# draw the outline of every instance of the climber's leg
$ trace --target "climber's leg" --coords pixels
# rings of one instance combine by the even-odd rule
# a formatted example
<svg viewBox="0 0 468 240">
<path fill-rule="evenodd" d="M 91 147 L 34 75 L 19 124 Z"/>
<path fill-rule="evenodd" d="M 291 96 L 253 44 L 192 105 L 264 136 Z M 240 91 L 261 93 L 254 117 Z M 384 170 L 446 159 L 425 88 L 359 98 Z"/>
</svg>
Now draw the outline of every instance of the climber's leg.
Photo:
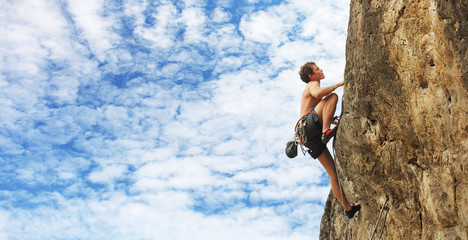
<svg viewBox="0 0 468 240">
<path fill-rule="evenodd" d="M 337 199 L 341 204 L 344 208 L 346 212 L 352 209 L 343 191 L 343 197 L 341 194 L 339 180 L 337 176 L 335 165 L 334 161 L 328 149 L 324 149 L 326 150 L 318 157 L 318 159 L 328 173 L 331 185 L 332 191 Z"/>
<path fill-rule="evenodd" d="M 320 101 L 320 102 L 315 108 L 315 110 L 318 116 L 320 121 L 322 124 L 322 131 L 324 132 L 329 129 L 333 119 L 335 113 L 336 107 L 338 100 L 338 95 L 334 93 L 332 93 Z"/>
</svg>

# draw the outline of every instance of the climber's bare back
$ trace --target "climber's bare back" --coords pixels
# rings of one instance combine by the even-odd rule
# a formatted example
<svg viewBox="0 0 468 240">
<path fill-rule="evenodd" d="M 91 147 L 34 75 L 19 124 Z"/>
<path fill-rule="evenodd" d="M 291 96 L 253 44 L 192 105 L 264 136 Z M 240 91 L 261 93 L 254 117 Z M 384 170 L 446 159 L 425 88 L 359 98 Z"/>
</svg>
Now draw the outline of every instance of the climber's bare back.
<svg viewBox="0 0 468 240">
<path fill-rule="evenodd" d="M 318 99 L 312 96 L 310 88 L 316 87 L 318 87 L 313 85 L 318 85 L 319 88 L 318 82 L 309 82 L 306 86 L 302 94 L 301 107 L 301 112 L 300 114 L 301 118 L 309 114 L 310 114 L 311 109 L 316 107 L 315 106 L 322 100 L 320 99 Z"/>
</svg>

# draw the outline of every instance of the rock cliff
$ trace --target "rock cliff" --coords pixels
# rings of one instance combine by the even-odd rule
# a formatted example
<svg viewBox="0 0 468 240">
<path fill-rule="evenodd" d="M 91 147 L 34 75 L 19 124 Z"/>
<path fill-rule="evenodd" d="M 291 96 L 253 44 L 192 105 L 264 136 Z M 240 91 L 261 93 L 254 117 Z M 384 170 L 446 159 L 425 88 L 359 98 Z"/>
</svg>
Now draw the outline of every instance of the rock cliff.
<svg viewBox="0 0 468 240">
<path fill-rule="evenodd" d="M 338 173 L 350 202 L 360 202 L 364 208 L 352 220 L 347 219 L 343 213 L 343 209 L 333 195 L 329 196 L 322 219 L 320 239 L 468 239 L 468 39 L 468 0 L 351 0 L 346 56 L 345 83 L 341 123 L 334 143 Z"/>
</svg>

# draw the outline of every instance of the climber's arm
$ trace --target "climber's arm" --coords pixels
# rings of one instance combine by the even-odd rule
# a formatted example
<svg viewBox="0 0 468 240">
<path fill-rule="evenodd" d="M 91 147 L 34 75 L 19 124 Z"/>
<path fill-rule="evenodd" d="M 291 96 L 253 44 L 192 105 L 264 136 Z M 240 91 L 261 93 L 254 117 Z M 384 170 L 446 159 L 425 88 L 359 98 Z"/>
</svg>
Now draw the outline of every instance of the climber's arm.
<svg viewBox="0 0 468 240">
<path fill-rule="evenodd" d="M 308 83 L 308 87 L 311 94 L 314 98 L 320 99 L 328 95 L 334 91 L 337 88 L 344 85 L 344 80 L 342 80 L 342 81 L 336 84 L 326 87 L 321 88 L 319 82 L 315 81 L 311 82 Z"/>
</svg>

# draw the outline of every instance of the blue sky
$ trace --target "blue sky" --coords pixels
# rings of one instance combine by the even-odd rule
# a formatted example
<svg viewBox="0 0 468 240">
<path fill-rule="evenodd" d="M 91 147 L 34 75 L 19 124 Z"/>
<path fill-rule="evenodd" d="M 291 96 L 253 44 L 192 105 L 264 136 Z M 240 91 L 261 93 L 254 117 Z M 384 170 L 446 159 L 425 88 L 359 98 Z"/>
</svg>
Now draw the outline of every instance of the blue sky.
<svg viewBox="0 0 468 240">
<path fill-rule="evenodd" d="M 317 239 L 323 207 L 330 188 L 327 175 L 319 163 L 306 155 L 290 160 L 284 154 L 285 142 L 292 138 L 293 128 L 299 113 L 300 95 L 304 86 L 296 73 L 305 61 L 314 61 L 323 69 L 326 76 L 322 86 L 334 84 L 342 79 L 345 63 L 345 47 L 349 2 L 337 0 L 243 1 L 226 0 L 214 1 L 86 0 L 74 1 L 33 0 L 4 1 L 0 2 L 0 172 L 0 239 Z"/>
</svg>

